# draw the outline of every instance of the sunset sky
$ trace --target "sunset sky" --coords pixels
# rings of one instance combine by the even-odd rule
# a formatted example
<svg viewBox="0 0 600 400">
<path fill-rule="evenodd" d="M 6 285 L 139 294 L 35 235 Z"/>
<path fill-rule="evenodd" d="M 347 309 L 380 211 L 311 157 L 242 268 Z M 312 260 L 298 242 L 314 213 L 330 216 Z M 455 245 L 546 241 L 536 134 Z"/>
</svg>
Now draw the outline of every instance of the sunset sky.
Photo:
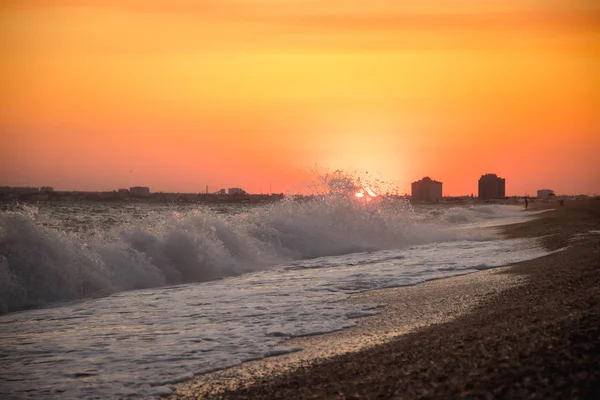
<svg viewBox="0 0 600 400">
<path fill-rule="evenodd" d="M 506 195 L 533 195 L 537 189 L 550 188 L 561 194 L 600 192 L 600 1 L 590 0 L 106 0 L 0 1 L 0 185 L 50 185 L 63 190 L 109 190 L 136 185 L 150 186 L 152 191 L 194 192 L 240 186 L 251 192 L 294 191 L 309 178 L 313 168 L 367 172 L 398 183 L 400 192 L 409 191 L 410 182 L 427 175 L 444 183 L 444 195 L 476 194 L 479 175 L 491 172 L 506 178 Z"/>
</svg>

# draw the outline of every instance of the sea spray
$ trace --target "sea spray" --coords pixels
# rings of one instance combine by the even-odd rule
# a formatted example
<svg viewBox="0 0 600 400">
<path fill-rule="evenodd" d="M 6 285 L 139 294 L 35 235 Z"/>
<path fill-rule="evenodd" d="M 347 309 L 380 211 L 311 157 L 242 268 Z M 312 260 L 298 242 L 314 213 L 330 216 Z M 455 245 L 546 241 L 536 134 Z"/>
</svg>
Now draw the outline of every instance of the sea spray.
<svg viewBox="0 0 600 400">
<path fill-rule="evenodd" d="M 342 183 L 343 190 L 304 199 L 291 198 L 267 205 L 182 205 L 178 204 L 84 203 L 39 204 L 39 208 L 20 208 L 0 214 L 0 300 L 3 313 L 65 300 L 79 300 L 44 308 L 0 315 L 0 383 L 0 397 L 36 398 L 54 396 L 69 398 L 146 398 L 170 393 L 169 385 L 215 369 L 230 367 L 244 361 L 297 350 L 281 343 L 286 338 L 339 330 L 354 325 L 354 318 L 371 314 L 374 306 L 340 301 L 359 291 L 418 284 L 427 280 L 445 278 L 547 255 L 536 239 L 491 239 L 493 232 L 483 226 L 523 220 L 523 212 L 518 208 L 492 205 L 469 207 L 422 205 L 414 208 L 401 198 L 377 195 L 373 186 Z"/>
<path fill-rule="evenodd" d="M 399 249 L 413 245 L 465 238 L 469 232 L 453 229 L 456 223 L 471 222 L 515 212 L 498 206 L 444 209 L 439 207 L 417 212 L 402 198 L 381 196 L 369 202 L 353 196 L 362 183 L 335 175 L 328 180 L 329 194 L 299 200 L 289 197 L 280 202 L 258 206 L 241 206 L 237 205 L 213 207 L 193 205 L 173 208 L 149 204 L 109 204 L 91 203 L 47 205 L 39 209 L 28 207 L 0 214 L 0 311 L 5 312 L 56 302 L 109 294 L 127 290 L 203 281 L 255 271 L 295 260 L 388 249 Z"/>
<path fill-rule="evenodd" d="M 37 398 L 55 395 L 64 398 L 149 398 L 157 393 L 157 389 L 202 373 L 232 366 L 244 361 L 297 350 L 282 343 L 285 338 L 335 331 L 354 325 L 355 317 L 368 315 L 374 306 L 342 301 L 350 294 L 366 290 L 417 284 L 429 280 L 454 276 L 543 256 L 547 253 L 534 238 L 484 241 L 460 240 L 412 246 L 401 250 L 385 250 L 299 260 L 256 272 L 205 282 L 123 292 L 112 295 L 0 316 L 2 331 L 0 338 L 0 398 Z"/>
</svg>

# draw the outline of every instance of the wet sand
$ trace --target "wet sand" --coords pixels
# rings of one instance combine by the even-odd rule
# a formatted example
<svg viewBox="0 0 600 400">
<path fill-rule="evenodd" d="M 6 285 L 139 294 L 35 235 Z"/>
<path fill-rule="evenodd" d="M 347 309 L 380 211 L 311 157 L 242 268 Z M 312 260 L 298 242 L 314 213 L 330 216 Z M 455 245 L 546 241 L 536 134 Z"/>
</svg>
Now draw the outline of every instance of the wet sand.
<svg viewBox="0 0 600 400">
<path fill-rule="evenodd" d="M 569 247 L 545 257 L 516 265 L 407 287 L 367 292 L 349 298 L 351 302 L 388 304 L 377 316 L 359 319 L 356 327 L 330 334 L 289 340 L 283 345 L 303 347 L 304 351 L 243 364 L 238 367 L 201 376 L 192 381 L 178 386 L 173 399 L 209 398 L 366 398 L 531 397 L 592 398 L 600 394 L 598 382 L 600 367 L 600 235 L 588 232 L 600 229 L 600 201 L 571 202 L 541 215 L 540 219 L 502 228 L 507 237 L 544 237 L 543 243 L 551 250 Z"/>
</svg>

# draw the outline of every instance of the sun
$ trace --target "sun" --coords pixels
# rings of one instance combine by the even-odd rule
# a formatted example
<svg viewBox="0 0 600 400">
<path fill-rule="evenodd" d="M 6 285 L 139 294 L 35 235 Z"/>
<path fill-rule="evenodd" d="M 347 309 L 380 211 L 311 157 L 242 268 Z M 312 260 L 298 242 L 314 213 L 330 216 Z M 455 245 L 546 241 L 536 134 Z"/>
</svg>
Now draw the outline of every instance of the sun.
<svg viewBox="0 0 600 400">
<path fill-rule="evenodd" d="M 368 188 L 362 188 L 357 192 L 355 193 L 355 197 L 361 199 L 365 197 L 366 201 L 370 201 L 378 196 L 375 192 Z"/>
</svg>

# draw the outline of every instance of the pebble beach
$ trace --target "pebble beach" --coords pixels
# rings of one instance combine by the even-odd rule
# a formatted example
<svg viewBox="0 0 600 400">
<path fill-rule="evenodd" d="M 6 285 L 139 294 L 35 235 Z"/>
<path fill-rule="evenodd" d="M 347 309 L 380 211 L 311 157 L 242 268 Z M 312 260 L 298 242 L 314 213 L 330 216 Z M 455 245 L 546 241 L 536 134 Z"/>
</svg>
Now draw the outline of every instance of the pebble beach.
<svg viewBox="0 0 600 400">
<path fill-rule="evenodd" d="M 535 220 L 499 228 L 506 238 L 543 237 L 543 245 L 553 253 L 545 257 L 504 267 L 412 286 L 365 292 L 352 296 L 347 302 L 382 304 L 377 315 L 359 319 L 355 327 L 323 335 L 288 339 L 285 345 L 304 349 L 298 352 L 245 363 L 233 368 L 204 375 L 177 386 L 172 399 L 337 398 L 341 399 L 404 398 L 591 398 L 600 398 L 599 375 L 600 363 L 600 200 L 573 201 L 543 213 Z M 557 204 L 532 204 L 534 209 L 553 207 Z"/>
</svg>

